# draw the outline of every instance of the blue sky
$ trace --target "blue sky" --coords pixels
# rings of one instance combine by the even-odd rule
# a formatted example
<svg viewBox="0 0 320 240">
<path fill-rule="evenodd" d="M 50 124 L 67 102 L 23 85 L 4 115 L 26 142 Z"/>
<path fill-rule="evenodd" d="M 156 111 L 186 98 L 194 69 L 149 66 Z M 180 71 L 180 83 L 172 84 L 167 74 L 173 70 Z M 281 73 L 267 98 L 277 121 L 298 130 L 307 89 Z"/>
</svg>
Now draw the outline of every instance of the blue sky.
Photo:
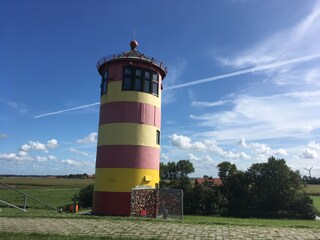
<svg viewBox="0 0 320 240">
<path fill-rule="evenodd" d="M 96 61 L 103 56 L 129 50 L 129 43 L 133 38 L 134 28 L 139 51 L 163 61 L 169 69 L 164 85 L 162 108 L 161 161 L 165 162 L 186 159 L 192 161 L 197 171 L 192 176 L 217 175 L 216 164 L 225 160 L 235 163 L 239 169 L 245 170 L 253 163 L 266 161 L 268 157 L 285 158 L 291 168 L 305 174 L 309 173 L 303 169 L 313 167 L 311 175 L 320 177 L 320 67 L 320 2 L 299 0 L 267 1 L 250 0 L 208 1 L 104 1 L 100 0 L 88 1 L 38 1 L 2 0 L 0 4 L 0 174 L 49 174 L 94 173 L 99 108 L 100 78 L 96 68 Z M 63 110 L 81 107 L 72 111 Z M 41 116 L 48 113 L 54 113 L 47 116 Z"/>
</svg>

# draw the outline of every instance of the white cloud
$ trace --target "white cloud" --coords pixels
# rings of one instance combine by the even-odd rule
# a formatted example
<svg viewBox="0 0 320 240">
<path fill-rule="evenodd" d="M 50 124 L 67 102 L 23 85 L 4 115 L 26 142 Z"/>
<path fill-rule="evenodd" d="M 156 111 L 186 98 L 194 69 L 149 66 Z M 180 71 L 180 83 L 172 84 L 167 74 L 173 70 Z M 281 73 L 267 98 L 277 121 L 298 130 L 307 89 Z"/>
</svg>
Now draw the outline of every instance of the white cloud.
<svg viewBox="0 0 320 240">
<path fill-rule="evenodd" d="M 225 65 L 241 68 L 254 65 L 255 66 L 269 63 L 303 55 L 314 54 L 312 53 L 320 52 L 319 40 L 320 42 L 320 35 L 318 34 L 320 30 L 320 5 L 318 1 L 309 15 L 308 15 L 297 24 L 291 28 L 280 31 L 259 43 L 255 46 L 245 50 L 237 56 L 234 56 L 230 58 L 220 57 L 216 59 L 220 62 Z"/>
<path fill-rule="evenodd" d="M 187 159 L 191 161 L 191 162 L 196 161 L 200 161 L 201 159 L 201 158 L 194 155 L 190 153 L 187 155 Z"/>
<path fill-rule="evenodd" d="M 61 160 L 61 163 L 63 163 L 72 167 L 77 167 L 83 165 L 81 163 L 71 159 L 67 159 L 65 160 Z"/>
<path fill-rule="evenodd" d="M 86 152 L 77 150 L 78 149 L 70 148 L 69 151 L 80 155 L 83 156 L 87 156 L 90 155 Z"/>
<path fill-rule="evenodd" d="M 288 155 L 287 151 L 284 149 L 281 148 L 273 151 L 273 155 L 277 155 L 286 156 Z"/>
<path fill-rule="evenodd" d="M 237 145 L 246 149 L 248 149 L 252 151 L 252 153 L 257 154 L 255 155 L 263 156 L 264 159 L 270 157 L 268 156 L 277 155 L 287 156 L 288 154 L 286 150 L 282 148 L 278 149 L 273 149 L 269 146 L 265 144 L 261 143 L 248 143 L 247 144 L 246 139 L 242 138 L 241 139 L 237 141 Z M 245 152 L 244 154 L 245 154 L 243 158 L 248 159 L 250 159 L 250 156 L 246 156 Z"/>
<path fill-rule="evenodd" d="M 19 151 L 19 153 L 18 154 L 14 153 L 4 153 L 0 154 L 0 160 L 4 161 L 21 162 L 28 161 L 32 161 L 33 159 L 27 152 L 23 151 Z"/>
<path fill-rule="evenodd" d="M 189 104 L 194 107 L 212 107 L 219 106 L 223 105 L 229 101 L 222 101 L 210 102 L 194 101 Z"/>
<path fill-rule="evenodd" d="M 36 156 L 35 159 L 37 162 L 44 162 L 48 160 L 48 158 L 44 156 Z"/>
<path fill-rule="evenodd" d="M 56 160 L 57 159 L 56 156 L 52 155 L 49 155 L 48 158 L 50 160 Z"/>
<path fill-rule="evenodd" d="M 170 160 L 169 159 L 169 158 L 166 154 L 162 153 L 161 154 L 160 159 L 166 161 Z"/>
<path fill-rule="evenodd" d="M 47 149 L 46 145 L 38 141 L 28 141 L 28 143 L 21 146 L 21 150 L 26 151 L 32 150 L 41 151 L 45 151 L 46 153 Z"/>
<path fill-rule="evenodd" d="M 315 149 L 320 150 L 320 144 L 315 142 L 316 141 L 311 141 L 308 143 L 308 147 Z"/>
<path fill-rule="evenodd" d="M 171 143 L 172 145 L 177 147 L 181 149 L 188 149 L 203 150 L 207 148 L 205 144 L 201 142 L 199 142 L 191 143 L 191 139 L 189 137 L 181 135 L 173 134 L 169 137 L 171 139 Z"/>
<path fill-rule="evenodd" d="M 90 133 L 87 137 L 86 137 L 83 139 L 79 139 L 75 142 L 82 144 L 91 143 L 95 143 L 97 140 L 97 135 L 99 135 L 95 132 Z"/>
<path fill-rule="evenodd" d="M 242 147 L 246 148 L 247 147 L 246 140 L 244 138 L 240 138 L 242 139 L 238 140 L 237 144 Z"/>
<path fill-rule="evenodd" d="M 241 152 L 239 156 L 241 159 L 250 160 L 251 158 L 251 156 L 243 152 Z"/>
<path fill-rule="evenodd" d="M 58 141 L 56 139 L 52 139 L 48 141 L 47 144 L 42 143 L 38 141 L 28 141 L 28 143 L 27 144 L 23 144 L 20 148 L 21 150 L 26 152 L 32 150 L 39 151 L 48 152 L 48 148 L 52 148 L 50 149 L 57 148 L 58 146 Z"/>
<path fill-rule="evenodd" d="M 0 139 L 4 139 L 7 138 L 7 135 L 3 133 L 0 133 Z"/>
<path fill-rule="evenodd" d="M 318 156 L 317 152 L 309 149 L 304 149 L 302 152 L 301 157 L 304 159 L 316 159 Z"/>
<path fill-rule="evenodd" d="M 301 92 L 295 92 L 271 95 L 272 96 L 256 96 L 240 95 L 233 100 L 234 105 L 231 109 L 217 112 L 207 113 L 197 116 L 191 114 L 191 119 L 197 120 L 200 126 L 209 127 L 203 134 L 202 132 L 202 137 L 209 137 L 218 140 L 235 140 L 239 135 L 251 140 L 258 140 L 275 138 L 294 137 L 302 137 L 314 130 L 320 128 L 320 111 L 317 110 L 320 108 L 320 91 L 303 91 Z M 219 126 L 219 130 L 210 131 L 211 127 Z"/>
<path fill-rule="evenodd" d="M 251 157 L 243 152 L 239 153 L 235 153 L 229 150 L 225 150 L 219 146 L 217 142 L 212 140 L 208 140 L 193 142 L 192 141 L 189 137 L 181 135 L 173 134 L 172 135 L 168 137 L 172 140 L 171 141 L 172 146 L 178 147 L 179 149 L 184 150 L 191 150 L 205 152 L 210 152 L 216 154 L 218 154 L 221 158 L 226 159 L 240 159 L 238 158 L 248 159 Z M 192 157 L 192 155 L 189 156 Z"/>
<path fill-rule="evenodd" d="M 46 147 L 49 148 L 53 148 L 51 149 L 56 148 L 58 147 L 58 141 L 56 139 L 52 139 L 48 141 Z"/>
<path fill-rule="evenodd" d="M 77 168 L 82 167 L 80 168 L 87 167 L 93 168 L 95 163 L 94 161 L 78 161 L 71 159 L 60 160 L 61 163 L 73 168 Z"/>
</svg>

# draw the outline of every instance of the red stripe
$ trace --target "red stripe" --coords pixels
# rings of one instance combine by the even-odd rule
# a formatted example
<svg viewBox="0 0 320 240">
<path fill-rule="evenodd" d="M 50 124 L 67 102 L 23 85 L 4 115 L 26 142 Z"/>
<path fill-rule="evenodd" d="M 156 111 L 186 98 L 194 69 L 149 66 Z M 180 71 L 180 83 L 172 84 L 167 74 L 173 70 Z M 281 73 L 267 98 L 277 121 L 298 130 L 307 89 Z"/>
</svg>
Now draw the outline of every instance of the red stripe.
<svg viewBox="0 0 320 240">
<path fill-rule="evenodd" d="M 140 123 L 155 126 L 160 128 L 161 122 L 161 110 L 155 106 L 149 104 L 137 102 L 113 102 L 111 103 L 103 104 L 100 108 L 100 125 L 110 123 Z"/>
<path fill-rule="evenodd" d="M 131 214 L 130 212 L 131 194 L 130 192 L 104 192 L 94 191 L 93 196 L 92 214 L 102 215 L 123 216 L 130 216 Z"/>
<path fill-rule="evenodd" d="M 160 160 L 160 149 L 156 148 L 143 146 L 123 145 L 104 145 L 97 147 L 97 153 L 96 168 L 133 168 L 154 169 L 159 170 Z"/>
</svg>

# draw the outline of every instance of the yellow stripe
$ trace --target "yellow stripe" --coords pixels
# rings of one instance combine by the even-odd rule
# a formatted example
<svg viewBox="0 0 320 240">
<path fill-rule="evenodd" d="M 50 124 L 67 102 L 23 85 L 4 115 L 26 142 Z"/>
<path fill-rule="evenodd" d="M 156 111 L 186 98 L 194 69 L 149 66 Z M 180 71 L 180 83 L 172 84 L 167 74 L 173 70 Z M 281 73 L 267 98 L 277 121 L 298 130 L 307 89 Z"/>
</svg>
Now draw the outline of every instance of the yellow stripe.
<svg viewBox="0 0 320 240">
<path fill-rule="evenodd" d="M 97 168 L 96 171 L 95 180 L 94 191 L 111 192 L 130 192 L 134 188 L 138 186 L 146 186 L 155 187 L 155 183 L 159 183 L 159 170 L 144 169 L 124 168 Z M 151 181 L 147 182 L 145 176 L 150 179 L 151 177 Z"/>
<path fill-rule="evenodd" d="M 101 105 L 106 103 L 123 101 L 134 102 L 140 102 L 150 104 L 155 106 L 159 108 L 161 108 L 161 90 L 159 86 L 159 96 L 157 97 L 151 94 L 142 92 L 134 91 L 122 91 L 122 81 L 116 81 L 114 82 L 109 82 L 108 85 L 108 92 L 101 97 Z"/>
<path fill-rule="evenodd" d="M 133 145 L 146 146 L 151 147 L 160 148 L 156 141 L 157 141 L 157 130 L 160 129 L 150 125 L 132 123 L 111 123 L 105 124 L 99 126 L 98 141 L 98 146 L 105 145 Z"/>
</svg>

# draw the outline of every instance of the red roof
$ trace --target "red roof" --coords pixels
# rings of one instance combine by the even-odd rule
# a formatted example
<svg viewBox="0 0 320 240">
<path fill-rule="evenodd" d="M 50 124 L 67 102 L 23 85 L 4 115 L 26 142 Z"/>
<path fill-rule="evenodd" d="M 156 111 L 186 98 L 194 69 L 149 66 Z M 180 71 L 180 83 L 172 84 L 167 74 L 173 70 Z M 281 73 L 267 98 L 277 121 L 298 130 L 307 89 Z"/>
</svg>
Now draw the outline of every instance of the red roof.
<svg viewBox="0 0 320 240">
<path fill-rule="evenodd" d="M 195 183 L 195 185 L 199 185 L 204 183 L 206 180 L 208 183 L 212 183 L 213 186 L 221 186 L 222 184 L 222 182 L 220 178 L 196 178 Z"/>
</svg>

